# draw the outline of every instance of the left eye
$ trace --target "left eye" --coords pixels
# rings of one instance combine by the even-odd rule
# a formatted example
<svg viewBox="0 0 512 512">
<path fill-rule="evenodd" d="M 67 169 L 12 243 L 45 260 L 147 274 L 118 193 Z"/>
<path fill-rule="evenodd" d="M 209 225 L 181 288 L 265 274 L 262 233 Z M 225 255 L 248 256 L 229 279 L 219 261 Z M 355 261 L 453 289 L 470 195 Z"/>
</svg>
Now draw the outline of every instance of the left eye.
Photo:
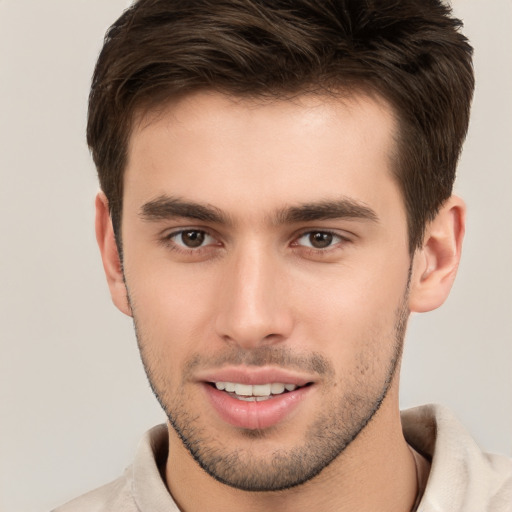
<svg viewBox="0 0 512 512">
<path fill-rule="evenodd" d="M 189 249 L 193 249 L 197 248 L 214 243 L 215 239 L 210 235 L 203 231 L 199 230 L 184 230 L 173 234 L 168 238 L 179 246 Z"/>
<path fill-rule="evenodd" d="M 297 245 L 300 245 L 315 249 L 324 249 L 329 247 L 342 241 L 342 237 L 333 233 L 329 232 L 319 231 L 314 231 L 303 234 L 297 241 Z"/>
</svg>

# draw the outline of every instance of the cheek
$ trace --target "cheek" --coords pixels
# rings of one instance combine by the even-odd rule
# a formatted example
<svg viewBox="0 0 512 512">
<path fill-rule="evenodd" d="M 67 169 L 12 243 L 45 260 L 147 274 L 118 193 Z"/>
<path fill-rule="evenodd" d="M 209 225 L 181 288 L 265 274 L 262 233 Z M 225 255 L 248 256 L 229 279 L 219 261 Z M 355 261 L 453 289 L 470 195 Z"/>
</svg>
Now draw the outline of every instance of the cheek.
<svg viewBox="0 0 512 512">
<path fill-rule="evenodd" d="M 302 297 L 296 311 L 297 328 L 302 331 L 301 338 L 305 340 L 315 340 L 315 350 L 329 352 L 331 359 L 336 360 L 345 367 L 361 367 L 363 372 L 368 367 L 370 358 L 388 359 L 395 349 L 396 341 L 395 329 L 404 301 L 407 285 L 407 263 L 400 262 L 395 265 L 375 264 L 356 268 L 345 267 L 332 276 L 318 277 L 303 283 L 302 289 L 308 291 L 304 294 L 295 289 L 294 297 Z"/>
<path fill-rule="evenodd" d="M 126 265 L 126 280 L 130 298 L 139 327 L 143 331 L 144 339 L 150 341 L 154 348 L 162 353 L 173 351 L 185 351 L 187 347 L 197 347 L 198 341 L 205 337 L 212 320 L 211 310 L 215 302 L 217 286 L 212 277 L 204 273 L 186 272 L 164 262 L 143 262 L 143 268 L 148 269 L 143 272 L 137 271 L 137 265 Z"/>
</svg>

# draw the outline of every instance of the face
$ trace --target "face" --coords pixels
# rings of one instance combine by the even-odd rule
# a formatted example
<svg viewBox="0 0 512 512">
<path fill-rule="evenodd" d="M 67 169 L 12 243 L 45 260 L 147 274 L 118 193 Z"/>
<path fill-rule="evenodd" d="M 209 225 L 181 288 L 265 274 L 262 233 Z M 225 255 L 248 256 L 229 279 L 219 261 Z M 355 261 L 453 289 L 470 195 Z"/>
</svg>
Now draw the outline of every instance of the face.
<svg viewBox="0 0 512 512">
<path fill-rule="evenodd" d="M 236 101 L 217 94 L 200 93 L 170 105 L 165 111 L 139 119 L 131 138 L 125 181 L 122 228 L 124 277 L 143 361 L 152 386 L 177 435 L 197 462 L 215 479 L 244 490 L 277 490 L 300 484 L 315 476 L 344 450 L 364 430 L 388 394 L 398 364 L 408 312 L 407 295 L 410 264 L 405 208 L 391 171 L 395 122 L 388 106 L 363 96 L 340 100 L 306 96 L 290 101 Z"/>
</svg>

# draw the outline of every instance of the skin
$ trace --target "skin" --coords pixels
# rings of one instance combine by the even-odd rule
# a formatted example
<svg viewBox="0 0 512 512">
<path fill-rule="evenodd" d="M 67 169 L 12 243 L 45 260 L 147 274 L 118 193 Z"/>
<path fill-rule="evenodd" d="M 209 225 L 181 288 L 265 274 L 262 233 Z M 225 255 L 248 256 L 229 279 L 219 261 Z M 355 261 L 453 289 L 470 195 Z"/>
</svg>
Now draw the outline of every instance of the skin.
<svg viewBox="0 0 512 512">
<path fill-rule="evenodd" d="M 134 317 L 141 354 L 153 388 L 169 418 L 170 456 L 165 469 L 168 487 L 182 510 L 258 511 L 262 510 L 410 511 L 417 492 L 415 466 L 401 430 L 398 402 L 398 370 L 406 321 L 410 311 L 427 311 L 438 307 L 447 297 L 457 269 L 464 228 L 464 204 L 453 196 L 427 228 L 423 247 L 412 259 L 408 251 L 406 211 L 391 169 L 396 121 L 387 103 L 361 95 L 338 100 L 304 95 L 291 101 L 239 100 L 203 91 L 138 118 L 131 137 L 125 179 L 122 228 L 123 264 L 121 268 L 108 211 L 108 202 L 101 192 L 97 199 L 97 236 L 114 303 L 123 312 Z M 311 384 L 297 406 L 276 424 L 266 428 L 241 428 L 225 421 L 212 406 L 205 393 L 205 376 L 227 367 L 249 371 L 283 369 Z M 317 214 L 326 204 L 339 210 L 332 219 Z M 304 204 L 317 213 L 314 221 L 305 212 Z M 274 481 L 282 490 L 270 490 Z M 183 239 L 183 229 L 192 235 Z"/>
</svg>

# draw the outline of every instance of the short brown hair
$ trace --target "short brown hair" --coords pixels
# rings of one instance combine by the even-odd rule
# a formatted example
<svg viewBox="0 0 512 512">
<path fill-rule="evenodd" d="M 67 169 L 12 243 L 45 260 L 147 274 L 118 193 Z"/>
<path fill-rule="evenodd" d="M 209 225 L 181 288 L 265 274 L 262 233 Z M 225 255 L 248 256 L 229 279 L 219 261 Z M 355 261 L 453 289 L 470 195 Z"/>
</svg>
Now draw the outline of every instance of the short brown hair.
<svg viewBox="0 0 512 512">
<path fill-rule="evenodd" d="M 325 93 L 366 91 L 381 96 L 392 106 L 399 122 L 394 172 L 404 198 L 408 218 L 410 251 L 421 246 L 426 223 L 434 218 L 440 207 L 451 194 L 457 162 L 467 129 L 474 84 L 471 46 L 459 30 L 463 23 L 451 16 L 450 8 L 438 0 L 138 0 L 109 29 L 95 69 L 90 93 L 87 138 L 97 168 L 101 186 L 108 199 L 116 237 L 120 246 L 124 168 L 126 164 L 127 148 L 135 113 L 163 103 L 175 96 L 205 88 L 243 97 L 282 97 L 303 92 Z"/>
</svg>

